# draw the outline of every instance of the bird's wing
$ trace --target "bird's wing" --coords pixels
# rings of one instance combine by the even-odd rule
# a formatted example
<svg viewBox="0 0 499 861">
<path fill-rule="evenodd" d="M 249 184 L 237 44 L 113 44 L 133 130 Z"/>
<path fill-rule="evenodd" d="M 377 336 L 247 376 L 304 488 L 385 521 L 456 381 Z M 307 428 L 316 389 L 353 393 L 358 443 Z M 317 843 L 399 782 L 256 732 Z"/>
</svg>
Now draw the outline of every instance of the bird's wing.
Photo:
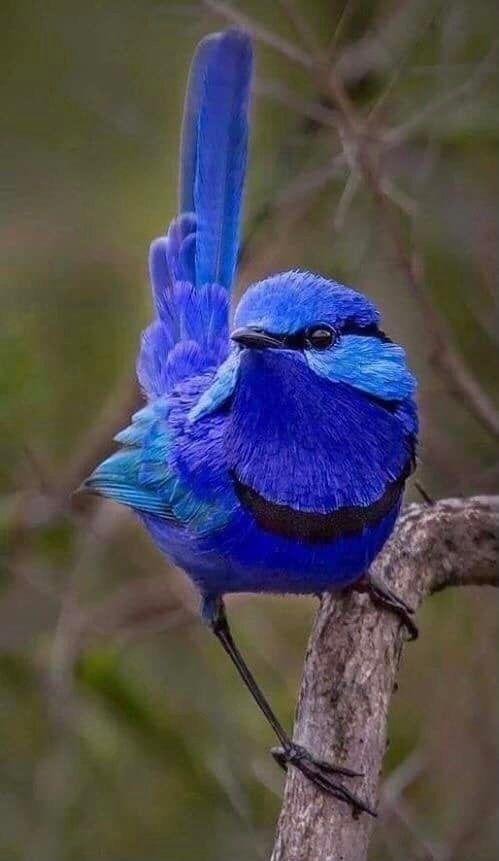
<svg viewBox="0 0 499 861">
<path fill-rule="evenodd" d="M 111 499 L 132 508 L 140 513 L 151 515 L 178 527 L 189 527 L 190 531 L 201 533 L 208 532 L 223 525 L 230 514 L 218 504 L 200 499 L 180 476 L 172 463 L 171 452 L 174 439 L 168 420 L 170 406 L 167 398 L 162 398 L 143 408 L 133 416 L 131 425 L 116 435 L 115 439 L 121 446 L 120 450 L 113 454 L 97 467 L 84 484 L 84 489 Z"/>
<path fill-rule="evenodd" d="M 203 40 L 198 47 L 192 64 L 187 91 L 181 143 L 179 197 L 180 215 L 172 222 L 166 235 L 152 242 L 150 253 L 150 273 L 156 317 L 144 333 L 138 361 L 139 380 L 150 401 L 171 391 L 174 386 L 187 376 L 218 366 L 227 356 L 228 340 L 229 293 L 233 283 L 238 250 L 240 212 L 247 156 L 249 94 L 252 66 L 252 52 L 250 38 L 240 31 L 231 29 Z"/>
</svg>

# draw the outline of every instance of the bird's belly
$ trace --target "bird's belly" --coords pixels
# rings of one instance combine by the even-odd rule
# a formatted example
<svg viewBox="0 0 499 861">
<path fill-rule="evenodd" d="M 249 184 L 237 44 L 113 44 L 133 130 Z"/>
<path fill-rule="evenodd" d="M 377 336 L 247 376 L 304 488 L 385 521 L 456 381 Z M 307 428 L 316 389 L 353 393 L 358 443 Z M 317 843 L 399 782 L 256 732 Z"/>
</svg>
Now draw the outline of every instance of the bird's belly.
<svg viewBox="0 0 499 861">
<path fill-rule="evenodd" d="M 383 546 L 393 529 L 400 506 L 400 498 L 387 514 L 359 531 L 323 541 L 307 541 L 276 535 L 262 529 L 250 512 L 241 507 L 231 522 L 214 536 L 185 538 L 178 530 L 157 522 L 154 518 L 147 518 L 146 523 L 156 541 L 167 556 L 187 573 L 203 594 L 224 594 L 234 592 L 256 592 L 304 594 L 338 589 L 348 585 L 361 577 Z"/>
<path fill-rule="evenodd" d="M 224 591 L 231 592 L 312 593 L 343 587 L 355 581 L 365 572 L 386 541 L 393 529 L 400 505 L 399 500 L 394 507 L 378 521 L 357 532 L 335 537 L 326 541 L 305 541 L 272 534 L 262 529 L 247 512 L 243 512 L 240 522 L 231 526 L 239 533 L 234 542 L 230 569 Z"/>
</svg>

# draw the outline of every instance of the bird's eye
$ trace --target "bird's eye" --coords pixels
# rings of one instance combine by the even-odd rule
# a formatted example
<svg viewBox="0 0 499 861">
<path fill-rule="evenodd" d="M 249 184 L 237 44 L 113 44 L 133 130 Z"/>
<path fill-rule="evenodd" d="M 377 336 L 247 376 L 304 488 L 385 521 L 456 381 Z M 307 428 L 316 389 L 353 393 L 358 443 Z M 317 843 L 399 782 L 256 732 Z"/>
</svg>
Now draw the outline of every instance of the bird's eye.
<svg viewBox="0 0 499 861">
<path fill-rule="evenodd" d="M 321 324 L 309 328 L 306 332 L 305 337 L 306 345 L 315 349 L 326 349 L 333 345 L 336 339 L 336 333 L 329 325 Z"/>
</svg>

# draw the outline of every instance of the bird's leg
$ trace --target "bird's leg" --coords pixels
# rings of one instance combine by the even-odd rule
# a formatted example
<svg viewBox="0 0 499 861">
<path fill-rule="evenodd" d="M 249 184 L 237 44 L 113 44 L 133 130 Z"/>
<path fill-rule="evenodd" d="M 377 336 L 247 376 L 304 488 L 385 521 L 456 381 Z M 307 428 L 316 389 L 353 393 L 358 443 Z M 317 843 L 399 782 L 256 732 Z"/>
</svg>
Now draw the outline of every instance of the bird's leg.
<svg viewBox="0 0 499 861">
<path fill-rule="evenodd" d="M 405 625 L 410 635 L 410 640 L 417 639 L 419 632 L 417 627 L 412 618 L 415 610 L 400 598 L 387 586 L 372 574 L 368 573 L 360 582 L 353 587 L 358 591 L 364 591 L 369 593 L 374 604 L 379 607 L 389 610 L 395 613 Z"/>
<path fill-rule="evenodd" d="M 375 812 L 364 802 L 340 784 L 334 781 L 330 776 L 335 774 L 345 777 L 362 776 L 358 773 L 344 767 L 338 767 L 315 757 L 304 748 L 294 742 L 275 715 L 268 701 L 258 685 L 234 641 L 227 618 L 224 604 L 221 598 L 206 600 L 203 607 L 203 617 L 234 664 L 240 676 L 279 740 L 280 745 L 272 750 L 272 754 L 277 763 L 286 771 L 289 764 L 299 769 L 317 787 L 350 805 L 355 813 L 366 812 L 374 816 Z"/>
<path fill-rule="evenodd" d="M 434 506 L 435 502 L 434 498 L 428 493 L 424 487 L 419 481 L 415 480 L 414 483 L 415 488 L 417 489 L 427 506 Z"/>
</svg>

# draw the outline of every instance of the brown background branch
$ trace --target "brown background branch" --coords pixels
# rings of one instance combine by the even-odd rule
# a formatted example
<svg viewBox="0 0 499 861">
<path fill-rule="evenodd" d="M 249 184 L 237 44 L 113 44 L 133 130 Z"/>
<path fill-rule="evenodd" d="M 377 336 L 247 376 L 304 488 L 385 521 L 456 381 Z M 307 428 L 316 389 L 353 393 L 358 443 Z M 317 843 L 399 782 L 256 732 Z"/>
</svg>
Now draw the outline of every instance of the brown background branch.
<svg viewBox="0 0 499 861">
<path fill-rule="evenodd" d="M 295 739 L 321 757 L 362 771 L 365 777 L 356 781 L 355 791 L 376 808 L 379 778 L 386 746 L 387 716 L 405 635 L 395 616 L 375 609 L 368 596 L 350 592 L 340 597 L 324 596 L 315 620 L 307 652 L 294 733 Z M 432 507 L 412 504 L 402 514 L 394 535 L 373 566 L 373 571 L 414 607 L 418 607 L 426 597 L 449 586 L 462 585 L 499 585 L 498 548 L 499 496 L 440 501 Z M 364 814 L 356 821 L 347 806 L 319 792 L 297 771 L 290 768 L 271 861 L 365 861 L 374 820 Z"/>
</svg>

